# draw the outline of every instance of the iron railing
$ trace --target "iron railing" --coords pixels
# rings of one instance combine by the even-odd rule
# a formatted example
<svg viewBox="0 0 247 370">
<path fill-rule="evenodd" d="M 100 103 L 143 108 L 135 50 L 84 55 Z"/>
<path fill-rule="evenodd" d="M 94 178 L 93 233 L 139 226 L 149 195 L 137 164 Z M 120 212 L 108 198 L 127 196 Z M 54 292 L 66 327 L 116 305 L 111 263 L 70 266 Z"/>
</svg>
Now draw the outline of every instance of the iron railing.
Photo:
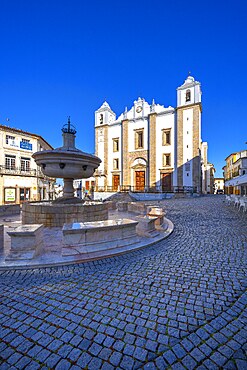
<svg viewBox="0 0 247 370">
<path fill-rule="evenodd" d="M 95 186 L 93 190 L 97 192 L 123 192 L 154 193 L 194 193 L 198 192 L 197 187 L 187 186 L 173 186 L 168 188 L 160 186 L 152 187 L 146 187 L 142 188 L 129 185 L 121 185 L 117 187 L 109 186 Z"/>
<path fill-rule="evenodd" d="M 39 177 L 43 178 L 45 177 L 41 170 L 37 169 L 29 169 L 25 170 L 18 167 L 12 167 L 1 165 L 0 166 L 0 174 L 7 175 L 15 175 L 29 177 Z"/>
</svg>

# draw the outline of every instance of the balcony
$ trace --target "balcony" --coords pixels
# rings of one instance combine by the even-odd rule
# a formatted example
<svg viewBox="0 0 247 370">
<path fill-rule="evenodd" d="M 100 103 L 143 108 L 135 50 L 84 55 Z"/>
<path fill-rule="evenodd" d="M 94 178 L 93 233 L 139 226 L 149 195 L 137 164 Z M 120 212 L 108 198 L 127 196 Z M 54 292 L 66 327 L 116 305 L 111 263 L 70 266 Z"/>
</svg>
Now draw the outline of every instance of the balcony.
<svg viewBox="0 0 247 370">
<path fill-rule="evenodd" d="M 34 169 L 24 170 L 20 168 L 14 167 L 8 167 L 1 165 L 0 166 L 0 174 L 3 175 L 19 176 L 28 177 L 39 177 L 43 178 L 45 177 L 42 172 L 38 169 Z"/>
</svg>

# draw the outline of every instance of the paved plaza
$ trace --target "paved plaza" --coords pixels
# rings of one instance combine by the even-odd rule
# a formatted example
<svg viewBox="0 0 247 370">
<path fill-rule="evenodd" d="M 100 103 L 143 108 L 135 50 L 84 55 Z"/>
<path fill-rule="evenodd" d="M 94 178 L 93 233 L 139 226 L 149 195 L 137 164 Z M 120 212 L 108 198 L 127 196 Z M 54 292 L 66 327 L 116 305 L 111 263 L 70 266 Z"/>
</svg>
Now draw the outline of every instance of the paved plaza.
<svg viewBox="0 0 247 370">
<path fill-rule="evenodd" d="M 247 215 L 224 203 L 224 196 L 207 196 L 199 198 L 167 200 L 158 203 L 167 209 L 166 217 L 174 223 L 174 231 L 170 237 L 152 246 L 120 256 L 87 263 L 36 269 L 0 271 L 0 369 L 104 369 L 247 369 L 247 277 Z"/>
</svg>

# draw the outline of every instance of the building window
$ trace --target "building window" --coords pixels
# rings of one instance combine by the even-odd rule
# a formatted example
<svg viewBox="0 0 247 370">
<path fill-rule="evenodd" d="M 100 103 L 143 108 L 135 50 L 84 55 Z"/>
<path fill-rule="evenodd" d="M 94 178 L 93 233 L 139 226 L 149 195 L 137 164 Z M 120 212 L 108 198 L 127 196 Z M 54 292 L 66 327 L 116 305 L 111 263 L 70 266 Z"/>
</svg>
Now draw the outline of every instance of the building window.
<svg viewBox="0 0 247 370">
<path fill-rule="evenodd" d="M 6 144 L 9 144 L 14 142 L 15 141 L 15 137 L 10 135 L 6 135 Z"/>
<path fill-rule="evenodd" d="M 189 102 L 191 99 L 191 91 L 190 90 L 186 90 L 186 102 Z"/>
<path fill-rule="evenodd" d="M 171 164 L 171 155 L 169 154 L 164 154 L 163 161 L 164 166 L 170 166 Z"/>
<path fill-rule="evenodd" d="M 113 168 L 114 170 L 118 170 L 119 168 L 119 159 L 113 159 Z"/>
<path fill-rule="evenodd" d="M 144 133 L 143 129 L 141 130 L 137 130 L 135 133 L 135 149 L 142 149 L 144 147 L 143 138 Z"/>
<path fill-rule="evenodd" d="M 22 137 L 21 142 L 26 143 L 30 143 L 30 140 L 26 139 L 23 139 Z"/>
<path fill-rule="evenodd" d="M 16 161 L 16 157 L 11 155 L 5 155 L 5 168 L 7 169 L 14 170 L 15 168 Z"/>
<path fill-rule="evenodd" d="M 171 130 L 169 129 L 165 129 L 167 130 L 163 130 L 163 141 L 162 139 L 163 145 L 170 145 L 171 143 Z"/>
<path fill-rule="evenodd" d="M 113 139 L 113 152 L 118 152 L 119 150 L 119 138 L 115 138 L 117 139 Z"/>
<path fill-rule="evenodd" d="M 21 171 L 30 171 L 30 158 L 23 158 L 22 156 L 21 161 Z"/>
<path fill-rule="evenodd" d="M 103 124 L 103 114 L 100 114 L 100 122 L 99 120 L 100 124 Z"/>
</svg>

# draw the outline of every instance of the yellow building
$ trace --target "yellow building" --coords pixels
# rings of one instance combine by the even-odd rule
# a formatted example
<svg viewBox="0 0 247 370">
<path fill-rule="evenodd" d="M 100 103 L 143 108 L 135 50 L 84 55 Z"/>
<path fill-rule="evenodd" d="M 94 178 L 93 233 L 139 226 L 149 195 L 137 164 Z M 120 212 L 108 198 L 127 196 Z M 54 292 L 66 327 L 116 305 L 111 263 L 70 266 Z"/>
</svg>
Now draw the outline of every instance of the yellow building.
<svg viewBox="0 0 247 370">
<path fill-rule="evenodd" d="M 48 150 L 52 149 L 51 145 L 46 142 L 41 136 L 3 125 L 0 125 L 0 205 L 7 204 L 19 204 L 27 201 L 50 200 L 53 196 L 53 187 L 55 179 L 46 178 L 42 173 L 32 157 L 32 154 L 37 151 L 44 150 Z"/>
<path fill-rule="evenodd" d="M 230 154 L 225 160 L 227 164 L 223 168 L 224 172 L 225 188 L 225 194 L 247 195 L 247 149 L 242 151 Z"/>
</svg>

